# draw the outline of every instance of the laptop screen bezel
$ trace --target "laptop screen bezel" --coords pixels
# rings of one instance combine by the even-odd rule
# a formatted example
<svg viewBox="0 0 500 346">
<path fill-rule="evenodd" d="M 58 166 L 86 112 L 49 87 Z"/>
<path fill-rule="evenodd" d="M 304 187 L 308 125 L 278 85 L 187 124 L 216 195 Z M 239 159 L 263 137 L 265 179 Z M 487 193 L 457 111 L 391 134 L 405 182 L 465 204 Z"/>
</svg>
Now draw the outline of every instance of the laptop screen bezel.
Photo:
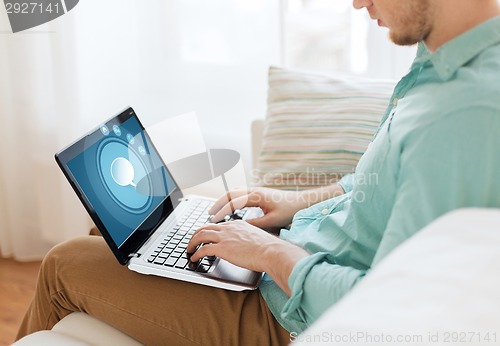
<svg viewBox="0 0 500 346">
<path fill-rule="evenodd" d="M 127 264 L 131 257 L 135 255 L 140 248 L 154 233 L 163 222 L 173 211 L 183 197 L 183 194 L 163 161 L 150 137 L 133 109 L 130 107 L 115 116 L 107 120 L 103 125 L 123 123 L 133 117 L 139 125 L 142 132 L 151 146 L 150 150 L 156 153 L 165 169 L 172 178 L 176 187 L 155 209 L 131 234 L 122 245 L 117 245 L 90 202 L 68 167 L 68 163 L 74 158 L 81 154 L 88 146 L 88 140 L 92 141 L 94 137 L 102 138 L 101 125 L 95 128 L 67 147 L 55 154 L 56 161 L 62 171 L 98 229 L 109 246 L 117 259 L 122 265 Z"/>
</svg>

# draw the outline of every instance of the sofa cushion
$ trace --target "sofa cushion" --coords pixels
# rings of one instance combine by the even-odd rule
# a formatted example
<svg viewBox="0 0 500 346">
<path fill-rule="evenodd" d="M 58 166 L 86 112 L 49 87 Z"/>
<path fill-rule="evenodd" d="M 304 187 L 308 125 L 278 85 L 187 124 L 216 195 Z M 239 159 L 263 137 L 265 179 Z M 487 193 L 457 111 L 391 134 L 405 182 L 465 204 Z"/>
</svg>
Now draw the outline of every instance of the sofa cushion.
<svg viewBox="0 0 500 346">
<path fill-rule="evenodd" d="M 269 87 L 267 116 L 265 122 L 264 136 L 254 178 L 258 186 L 289 189 L 306 189 L 329 184 L 338 181 L 343 175 L 353 172 L 359 159 L 366 149 L 376 130 L 390 98 L 395 82 L 390 80 L 380 80 L 349 76 L 335 76 L 275 67 L 269 69 Z"/>
<path fill-rule="evenodd" d="M 44 345 L 85 346 L 102 346 L 111 345 L 134 346 L 141 346 L 142 344 L 109 325 L 83 312 L 73 312 L 65 317 L 60 321 L 49 331 L 41 331 L 25 336 L 12 345 L 15 346 Z"/>
</svg>

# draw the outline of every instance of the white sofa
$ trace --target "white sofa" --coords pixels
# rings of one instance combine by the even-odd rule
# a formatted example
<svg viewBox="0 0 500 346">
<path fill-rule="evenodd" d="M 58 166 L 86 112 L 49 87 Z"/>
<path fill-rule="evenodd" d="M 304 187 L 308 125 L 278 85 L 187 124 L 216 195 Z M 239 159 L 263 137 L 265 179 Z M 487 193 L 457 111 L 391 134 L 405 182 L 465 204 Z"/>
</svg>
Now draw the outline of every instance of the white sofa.
<svg viewBox="0 0 500 346">
<path fill-rule="evenodd" d="M 292 344 L 379 345 L 387 344 L 404 345 L 500 345 L 500 250 L 500 210 L 476 209 L 461 209 L 446 215 L 437 220 L 399 247 L 382 262 L 343 299 L 329 310 L 309 329 L 301 335 L 291 334 Z M 22 339 L 14 345 L 106 345 L 115 344 L 131 346 L 140 344 L 136 341 L 107 325 L 83 313 L 73 313 L 57 324 L 52 331 L 38 332 Z"/>
<path fill-rule="evenodd" d="M 51 330 L 34 333 L 25 337 L 13 344 L 17 346 L 66 346 L 107 346 L 111 345 L 130 346 L 140 346 L 142 344 L 110 326 L 82 312 L 76 312 L 67 316 L 55 325 Z"/>
<path fill-rule="evenodd" d="M 455 211 L 437 220 L 399 247 L 374 269 L 341 301 L 325 313 L 321 319 L 302 335 L 291 334 L 291 344 L 379 345 L 384 344 L 407 345 L 449 345 L 453 344 L 484 345 L 500 344 L 500 272 L 498 268 L 500 261 L 500 210 L 476 209 L 466 209 Z M 14 345 L 140 345 L 136 341 L 102 322 L 82 313 L 73 313 L 62 320 L 50 331 L 38 332 L 20 340 Z M 263 125 L 263 121 L 256 121 L 252 126 L 253 152 L 258 154 Z M 409 339 L 397 341 L 398 336 Z"/>
</svg>

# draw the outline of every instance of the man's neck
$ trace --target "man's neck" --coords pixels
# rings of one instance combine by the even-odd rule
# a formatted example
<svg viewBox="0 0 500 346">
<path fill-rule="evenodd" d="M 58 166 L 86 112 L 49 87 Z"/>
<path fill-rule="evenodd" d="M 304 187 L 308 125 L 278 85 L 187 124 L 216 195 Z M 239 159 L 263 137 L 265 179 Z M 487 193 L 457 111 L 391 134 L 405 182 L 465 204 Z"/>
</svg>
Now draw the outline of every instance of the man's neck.
<svg viewBox="0 0 500 346">
<path fill-rule="evenodd" d="M 424 41 L 427 47 L 430 51 L 434 51 L 447 42 L 487 20 L 500 15 L 500 8 L 497 0 L 486 0 L 482 1 L 472 0 L 443 0 L 436 3 L 435 19 L 431 34 Z"/>
</svg>

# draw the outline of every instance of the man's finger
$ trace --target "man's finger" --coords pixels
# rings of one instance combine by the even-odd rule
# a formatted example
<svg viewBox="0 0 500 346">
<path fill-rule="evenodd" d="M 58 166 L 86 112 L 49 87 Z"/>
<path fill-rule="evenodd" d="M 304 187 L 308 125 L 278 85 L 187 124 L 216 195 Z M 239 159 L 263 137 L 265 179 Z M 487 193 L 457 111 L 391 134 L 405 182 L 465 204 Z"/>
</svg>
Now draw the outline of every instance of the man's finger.
<svg viewBox="0 0 500 346">
<path fill-rule="evenodd" d="M 214 214 L 218 212 L 224 206 L 229 203 L 229 198 L 233 200 L 237 198 L 248 194 L 249 190 L 245 188 L 240 188 L 242 189 L 235 189 L 230 191 L 228 197 L 228 193 L 220 197 L 209 210 L 209 214 Z"/>
<path fill-rule="evenodd" d="M 245 207 L 255 207 L 259 206 L 259 199 L 253 194 L 248 195 L 244 195 L 240 197 L 234 199 L 229 203 L 220 208 L 220 209 L 216 214 L 212 216 L 211 222 L 215 223 L 220 221 L 227 215 L 233 214 L 233 209 L 241 209 Z"/>
<path fill-rule="evenodd" d="M 220 234 L 218 231 L 210 229 L 202 229 L 191 237 L 191 239 L 186 249 L 187 254 L 188 253 L 194 253 L 196 249 L 196 247 L 204 243 L 216 243 L 220 241 Z"/>
<path fill-rule="evenodd" d="M 198 229 L 192 234 L 191 239 L 198 233 L 201 231 L 209 229 L 209 230 L 220 231 L 222 226 L 223 226 L 227 223 L 217 223 L 219 224 L 212 223 L 208 223 Z"/>
<path fill-rule="evenodd" d="M 219 257 L 216 252 L 217 248 L 216 244 L 205 244 L 199 248 L 191 255 L 190 260 L 192 262 L 196 262 L 207 256 L 215 256 Z"/>
</svg>

